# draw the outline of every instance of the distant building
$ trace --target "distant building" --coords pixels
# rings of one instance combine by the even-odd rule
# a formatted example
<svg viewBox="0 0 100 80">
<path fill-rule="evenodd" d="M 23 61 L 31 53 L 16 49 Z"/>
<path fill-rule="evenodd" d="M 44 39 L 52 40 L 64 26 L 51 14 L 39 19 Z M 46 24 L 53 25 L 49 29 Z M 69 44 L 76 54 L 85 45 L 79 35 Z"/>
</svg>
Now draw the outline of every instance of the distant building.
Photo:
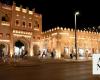
<svg viewBox="0 0 100 80">
<path fill-rule="evenodd" d="M 64 28 L 62 28 L 56 27 L 58 28 L 51 29 L 45 32 L 43 32 L 43 33 L 45 48 L 52 49 L 50 50 L 56 49 L 57 54 L 56 57 L 58 57 L 58 58 L 62 56 L 68 58 L 72 52 L 73 55 L 75 55 L 75 31 L 73 29 L 67 28 L 68 29 Z M 96 32 L 92 32 L 88 31 L 77 30 L 77 47 L 78 57 L 91 57 L 93 53 L 100 53 L 100 33 Z"/>
<path fill-rule="evenodd" d="M 19 7 L 16 6 L 16 3 L 13 2 L 13 6 L 0 3 L 0 48 L 3 49 L 3 50 L 6 55 L 8 54 L 12 56 L 15 54 L 19 54 L 22 52 L 19 50 L 25 50 L 27 51 L 29 56 L 33 56 L 37 55 L 39 50 L 47 50 L 52 51 L 54 48 L 56 51 L 56 58 L 65 57 L 65 58 L 69 57 L 70 53 L 76 54 L 75 53 L 75 43 L 74 30 L 72 29 L 61 28 L 57 27 L 58 28 L 51 29 L 45 32 L 42 32 L 42 15 L 35 12 L 35 9 L 31 10 L 30 11 L 27 7 L 26 9 L 22 8 L 22 5 Z M 78 56 L 87 56 L 87 57 L 92 55 L 92 53 L 100 53 L 100 33 L 96 32 L 91 32 L 79 30 L 77 30 L 77 46 Z M 21 46 L 20 49 L 16 46 L 18 45 L 17 42 L 21 42 L 24 46 Z M 3 48 L 2 46 L 3 44 Z"/>
</svg>

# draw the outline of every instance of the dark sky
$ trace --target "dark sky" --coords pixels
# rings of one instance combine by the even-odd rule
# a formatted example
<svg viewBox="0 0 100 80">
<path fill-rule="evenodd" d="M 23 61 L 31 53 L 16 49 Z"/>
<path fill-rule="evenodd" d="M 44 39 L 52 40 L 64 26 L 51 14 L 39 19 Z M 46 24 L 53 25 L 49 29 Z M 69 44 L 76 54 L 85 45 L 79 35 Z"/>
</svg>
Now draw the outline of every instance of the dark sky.
<svg viewBox="0 0 100 80">
<path fill-rule="evenodd" d="M 14 0 L 16 3 L 16 5 L 22 4 L 24 8 L 25 7 L 29 7 L 30 9 L 35 8 L 36 10 L 36 12 L 41 13 L 43 16 L 43 30 L 47 30 L 54 27 L 58 26 L 69 27 L 74 28 L 74 14 L 76 10 L 77 12 L 77 9 L 80 13 L 81 14 L 77 16 L 77 28 L 82 29 L 80 28 L 86 27 L 84 28 L 91 27 L 95 26 L 97 28 L 100 24 L 100 5 L 99 0 L 98 1 L 96 0 Z M 6 4 L 11 4 L 13 0 L 0 0 L 3 2 L 8 3 Z"/>
</svg>

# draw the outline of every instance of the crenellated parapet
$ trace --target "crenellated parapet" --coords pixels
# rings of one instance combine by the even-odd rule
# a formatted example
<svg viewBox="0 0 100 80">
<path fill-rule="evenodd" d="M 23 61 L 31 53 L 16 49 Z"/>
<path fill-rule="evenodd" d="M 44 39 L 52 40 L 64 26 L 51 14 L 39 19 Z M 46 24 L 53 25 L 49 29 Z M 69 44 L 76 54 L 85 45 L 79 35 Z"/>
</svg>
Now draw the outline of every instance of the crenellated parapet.
<svg viewBox="0 0 100 80">
<path fill-rule="evenodd" d="M 42 35 L 46 37 L 46 36 L 50 36 L 49 37 L 57 35 L 57 33 L 58 33 L 63 36 L 65 35 L 68 36 L 68 34 L 70 38 L 75 38 L 75 30 L 72 28 L 66 28 L 65 26 L 65 28 L 57 26 L 57 27 L 50 29 L 44 32 L 42 32 Z M 77 38 L 80 39 L 89 39 L 87 38 L 91 39 L 93 38 L 97 39 L 99 37 L 100 33 L 98 32 L 94 32 L 82 30 L 80 30 L 78 28 L 77 33 Z"/>
<path fill-rule="evenodd" d="M 35 8 L 34 8 L 31 10 L 30 11 L 28 7 L 24 8 L 23 7 L 22 5 L 18 6 L 16 6 L 16 2 L 15 4 L 14 0 L 12 5 L 5 4 L 0 2 L 0 9 L 2 9 L 10 11 L 15 11 L 19 12 L 26 13 L 30 15 L 33 15 L 35 12 Z M 38 14 L 38 16 L 41 16 L 41 14 Z"/>
</svg>

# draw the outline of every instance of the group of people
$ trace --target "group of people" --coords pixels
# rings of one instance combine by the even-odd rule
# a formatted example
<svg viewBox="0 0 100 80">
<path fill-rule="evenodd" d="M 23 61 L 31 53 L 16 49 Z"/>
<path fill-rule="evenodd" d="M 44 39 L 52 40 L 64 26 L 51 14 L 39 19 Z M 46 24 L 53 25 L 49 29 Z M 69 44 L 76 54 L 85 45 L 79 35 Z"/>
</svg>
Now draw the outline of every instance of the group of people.
<svg viewBox="0 0 100 80">
<path fill-rule="evenodd" d="M 72 60 L 75 56 L 76 58 L 76 54 L 70 53 L 70 57 Z"/>
<path fill-rule="evenodd" d="M 55 58 L 56 56 L 56 52 L 54 48 L 52 51 L 49 51 L 48 49 L 46 50 L 41 51 L 39 50 L 38 54 L 39 58 Z"/>
<path fill-rule="evenodd" d="M 23 59 L 28 53 L 28 51 L 26 50 L 22 50 L 19 54 L 15 54 L 15 52 L 13 56 L 14 60 L 15 61 L 19 59 Z"/>
<path fill-rule="evenodd" d="M 28 54 L 28 51 L 26 49 L 24 52 L 23 50 L 20 56 L 22 58 Z"/>
<path fill-rule="evenodd" d="M 55 58 L 56 56 L 56 50 L 54 49 L 51 51 L 47 49 L 47 50 L 40 51 L 40 49 L 37 54 L 38 54 L 39 58 Z M 22 59 L 26 56 L 28 55 L 28 51 L 27 50 L 23 50 L 21 53 L 17 54 L 14 53 L 12 56 L 12 58 L 13 58 L 15 62 L 20 59 Z M 10 59 L 10 55 L 9 54 L 5 55 L 5 51 L 4 53 L 3 49 L 0 49 L 0 61 L 5 62 L 9 61 Z M 9 60 L 8 59 L 9 57 Z"/>
<path fill-rule="evenodd" d="M 0 60 L 2 60 L 3 54 L 3 50 L 1 48 L 0 50 Z"/>
<path fill-rule="evenodd" d="M 0 62 L 9 62 L 9 56 L 10 58 L 9 54 L 5 53 L 4 53 L 3 49 L 0 49 Z"/>
</svg>

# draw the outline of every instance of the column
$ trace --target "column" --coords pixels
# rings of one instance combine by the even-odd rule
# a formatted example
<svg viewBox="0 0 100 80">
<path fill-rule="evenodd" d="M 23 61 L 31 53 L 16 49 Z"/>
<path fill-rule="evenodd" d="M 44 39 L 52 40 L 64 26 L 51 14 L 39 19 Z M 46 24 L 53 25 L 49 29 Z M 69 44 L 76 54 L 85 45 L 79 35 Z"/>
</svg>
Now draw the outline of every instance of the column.
<svg viewBox="0 0 100 80">
<path fill-rule="evenodd" d="M 61 44 L 60 40 L 61 36 L 58 32 L 57 34 L 57 38 L 56 36 L 57 42 L 57 49 L 56 54 L 56 58 L 60 58 L 61 56 Z"/>
<path fill-rule="evenodd" d="M 34 56 L 33 51 L 33 41 L 32 43 L 33 39 L 31 36 L 30 47 L 30 56 Z"/>
<path fill-rule="evenodd" d="M 11 28 L 15 25 L 14 20 L 14 18 L 15 14 L 14 16 L 16 5 L 16 3 L 14 1 L 12 7 L 12 13 L 11 20 L 10 24 L 11 22 L 10 31 L 10 57 L 11 55 L 11 58 L 14 53 L 13 38 L 13 28 Z"/>
</svg>

